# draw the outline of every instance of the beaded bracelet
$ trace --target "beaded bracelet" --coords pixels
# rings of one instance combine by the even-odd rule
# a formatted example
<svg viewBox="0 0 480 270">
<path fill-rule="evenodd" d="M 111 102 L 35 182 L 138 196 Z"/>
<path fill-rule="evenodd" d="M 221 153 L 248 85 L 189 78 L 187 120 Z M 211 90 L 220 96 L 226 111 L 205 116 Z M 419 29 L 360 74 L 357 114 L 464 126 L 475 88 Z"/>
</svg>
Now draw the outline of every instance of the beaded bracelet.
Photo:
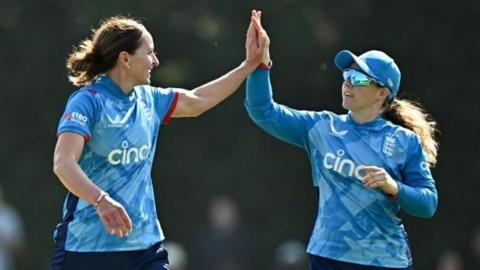
<svg viewBox="0 0 480 270">
<path fill-rule="evenodd" d="M 97 207 L 100 201 L 106 197 L 110 195 L 109 194 L 103 191 L 101 191 L 101 193 L 97 200 L 96 201 L 94 205 L 96 207 Z"/>
</svg>

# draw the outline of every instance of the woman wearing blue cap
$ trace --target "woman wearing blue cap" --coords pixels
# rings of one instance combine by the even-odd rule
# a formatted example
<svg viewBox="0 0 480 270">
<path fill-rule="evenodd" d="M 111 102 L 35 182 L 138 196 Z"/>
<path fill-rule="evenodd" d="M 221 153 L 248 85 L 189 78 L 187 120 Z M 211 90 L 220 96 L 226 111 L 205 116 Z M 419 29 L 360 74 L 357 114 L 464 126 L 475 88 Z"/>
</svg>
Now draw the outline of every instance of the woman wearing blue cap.
<svg viewBox="0 0 480 270">
<path fill-rule="evenodd" d="M 400 210 L 415 216 L 432 217 L 437 207 L 437 193 L 430 168 L 435 165 L 438 146 L 434 138 L 436 123 L 416 104 L 396 97 L 400 82 L 400 70 L 391 57 L 380 51 L 369 51 L 358 56 L 344 49 L 335 56 L 335 64 L 343 72 L 342 105 L 349 113 L 340 115 L 327 111 L 302 111 L 289 108 L 273 101 L 270 80 L 270 59 L 267 45 L 264 54 L 264 65 L 247 78 L 247 93 L 245 105 L 252 120 L 268 133 L 284 141 L 305 149 L 310 160 L 314 185 L 319 191 L 319 210 L 307 250 L 310 256 L 309 269 L 412 269 L 412 261 L 405 230 L 398 215 Z M 260 23 L 260 13 L 254 13 L 253 20 L 256 31 L 266 35 Z"/>
</svg>

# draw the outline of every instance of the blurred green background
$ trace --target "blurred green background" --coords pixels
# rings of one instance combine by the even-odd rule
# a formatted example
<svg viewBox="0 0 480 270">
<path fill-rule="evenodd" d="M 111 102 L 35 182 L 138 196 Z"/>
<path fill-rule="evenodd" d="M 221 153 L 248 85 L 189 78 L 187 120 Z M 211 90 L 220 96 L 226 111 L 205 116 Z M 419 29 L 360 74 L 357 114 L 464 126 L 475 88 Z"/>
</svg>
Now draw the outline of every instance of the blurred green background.
<svg viewBox="0 0 480 270">
<path fill-rule="evenodd" d="M 447 251 L 454 250 L 463 262 L 464 269 L 473 269 L 479 259 L 475 252 L 474 233 L 480 225 L 478 195 L 480 184 L 477 171 L 480 167 L 478 135 L 480 110 L 480 51 L 480 34 L 478 30 L 479 1 L 335 0 L 315 0 L 237 1 L 215 0 L 185 1 L 181 0 L 109 1 L 78 0 L 64 1 L 2 0 L 0 4 L 1 99 L 0 161 L 3 173 L 0 182 L 3 187 L 5 200 L 19 212 L 25 228 L 25 243 L 16 260 L 17 269 L 46 269 L 53 249 L 52 231 L 61 218 L 61 208 L 66 191 L 52 172 L 52 155 L 56 139 L 56 127 L 68 96 L 75 88 L 68 83 L 65 67 L 66 55 L 104 18 L 115 15 L 130 15 L 142 20 L 153 35 L 160 63 L 153 73 L 153 85 L 191 89 L 219 76 L 240 64 L 244 57 L 244 40 L 251 8 L 263 10 L 263 21 L 271 40 L 271 55 L 274 62 L 272 77 L 276 101 L 296 108 L 342 112 L 340 91 L 341 75 L 333 65 L 333 58 L 340 49 L 349 49 L 356 53 L 371 49 L 384 50 L 396 60 L 402 71 L 401 92 L 420 101 L 438 122 L 440 146 L 439 163 L 433 171 L 439 192 L 439 209 L 434 219 L 420 219 L 403 215 L 412 248 L 415 269 L 433 269 Z M 153 172 L 158 211 L 167 239 L 181 243 L 191 256 L 200 229 L 208 222 L 208 207 L 212 198 L 224 193 L 238 204 L 241 224 L 250 233 L 253 269 L 271 269 L 276 246 L 289 238 L 307 243 L 312 228 L 316 209 L 316 193 L 312 187 L 309 163 L 303 151 L 270 137 L 251 122 L 243 106 L 244 90 L 244 85 L 231 98 L 198 118 L 173 120 L 161 130 Z M 187 268 L 195 269 L 192 261 Z"/>
</svg>

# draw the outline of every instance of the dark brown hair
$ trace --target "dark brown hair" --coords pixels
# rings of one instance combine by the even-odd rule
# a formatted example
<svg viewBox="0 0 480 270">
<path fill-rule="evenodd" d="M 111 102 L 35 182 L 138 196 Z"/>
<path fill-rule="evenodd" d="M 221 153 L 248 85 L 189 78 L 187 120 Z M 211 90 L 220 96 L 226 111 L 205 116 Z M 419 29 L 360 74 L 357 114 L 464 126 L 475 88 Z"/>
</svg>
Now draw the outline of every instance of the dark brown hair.
<svg viewBox="0 0 480 270">
<path fill-rule="evenodd" d="M 125 51 L 132 54 L 141 46 L 142 36 L 146 29 L 140 22 L 132 18 L 116 16 L 109 18 L 102 22 L 100 26 L 96 29 L 92 29 L 92 33 L 91 37 L 84 40 L 73 51 L 68 57 L 66 64 L 69 76 L 69 80 L 76 86 L 83 86 L 91 83 L 99 75 L 109 70 L 115 66 L 119 53 Z"/>
<path fill-rule="evenodd" d="M 431 167 L 435 166 L 437 162 L 438 144 L 435 138 L 436 127 L 436 123 L 429 114 L 427 114 L 420 104 L 411 100 L 394 98 L 396 99 L 385 101 L 382 113 L 382 117 L 390 121 L 395 124 L 399 125 L 415 132 L 419 138 L 423 149 L 426 155 L 427 161 Z"/>
</svg>

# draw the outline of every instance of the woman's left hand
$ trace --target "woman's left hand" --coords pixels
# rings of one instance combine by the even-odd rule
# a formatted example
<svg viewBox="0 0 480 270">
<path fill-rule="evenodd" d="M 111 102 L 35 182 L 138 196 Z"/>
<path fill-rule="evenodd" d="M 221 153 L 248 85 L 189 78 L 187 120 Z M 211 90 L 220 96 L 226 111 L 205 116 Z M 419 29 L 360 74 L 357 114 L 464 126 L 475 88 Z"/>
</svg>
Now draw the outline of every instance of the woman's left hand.
<svg viewBox="0 0 480 270">
<path fill-rule="evenodd" d="M 399 189 L 397 182 L 382 168 L 374 166 L 368 166 L 363 168 L 363 170 L 366 174 L 363 178 L 363 183 L 365 187 L 372 188 L 378 188 L 390 195 L 394 196 L 398 193 Z"/>
<path fill-rule="evenodd" d="M 245 46 L 246 48 L 246 60 L 247 64 L 252 64 L 255 68 L 263 62 L 264 64 L 268 65 L 270 61 L 269 48 L 270 40 L 267 33 L 261 24 L 261 11 L 252 10 L 251 19 L 249 27 L 247 33 Z"/>
</svg>

